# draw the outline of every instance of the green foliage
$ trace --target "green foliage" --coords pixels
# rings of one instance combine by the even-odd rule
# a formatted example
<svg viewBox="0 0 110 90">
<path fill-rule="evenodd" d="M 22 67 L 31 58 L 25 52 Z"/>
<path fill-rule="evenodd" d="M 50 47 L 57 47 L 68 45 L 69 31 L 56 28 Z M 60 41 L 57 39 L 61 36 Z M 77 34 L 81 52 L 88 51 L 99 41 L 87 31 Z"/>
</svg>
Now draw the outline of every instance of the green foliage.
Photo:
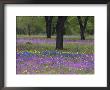
<svg viewBox="0 0 110 90">
<path fill-rule="evenodd" d="M 76 16 L 69 16 L 66 22 L 65 27 L 65 29 L 66 33 L 65 31 L 66 35 L 76 35 L 80 33 L 80 27 Z M 90 35 L 94 35 L 94 16 L 89 16 L 89 18 L 87 24 L 85 33 Z M 82 16 L 82 20 L 84 23 L 85 16 Z"/>
<path fill-rule="evenodd" d="M 73 16 L 75 17 L 71 16 L 69 17 L 68 17 L 66 22 L 65 25 L 65 34 L 70 35 L 75 35 L 80 33 L 80 30 L 79 25 L 77 19 L 77 17 Z"/>
<path fill-rule="evenodd" d="M 41 34 L 45 35 L 46 33 L 46 28 L 45 17 L 43 16 L 17 16 L 16 19 L 16 34 L 19 35 L 27 35 L 29 34 L 29 30 L 28 25 L 30 26 L 30 31 L 31 35 L 41 35 Z M 68 16 L 68 17 L 65 23 L 64 32 L 65 35 L 80 35 L 80 28 L 77 18 L 77 16 Z M 86 32 L 85 30 L 86 35 L 94 35 L 94 16 L 89 16 L 89 18 L 87 23 Z M 56 32 L 57 16 L 54 16 L 52 22 L 52 35 L 55 35 L 56 33 Z M 84 21 L 85 16 L 82 16 L 82 20 Z"/>
<path fill-rule="evenodd" d="M 45 22 L 44 17 L 38 16 L 40 17 L 30 16 L 17 16 L 16 19 L 17 17 L 16 22 L 17 27 L 16 25 L 17 33 L 18 34 L 22 35 L 21 34 L 27 35 L 26 34 L 28 35 L 28 30 L 29 32 L 28 28 L 28 24 L 30 26 L 30 30 L 32 35 L 41 34 L 41 33 L 45 33 Z"/>
</svg>

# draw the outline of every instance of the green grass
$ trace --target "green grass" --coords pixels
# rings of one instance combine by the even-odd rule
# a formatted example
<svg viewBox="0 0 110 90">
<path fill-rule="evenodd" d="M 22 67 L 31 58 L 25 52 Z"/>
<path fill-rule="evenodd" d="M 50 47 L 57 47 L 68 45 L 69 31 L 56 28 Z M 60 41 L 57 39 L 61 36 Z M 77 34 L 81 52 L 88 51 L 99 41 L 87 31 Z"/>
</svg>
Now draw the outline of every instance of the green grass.
<svg viewBox="0 0 110 90">
<path fill-rule="evenodd" d="M 31 36 L 27 35 L 18 35 L 15 37 L 20 38 L 31 38 L 36 39 L 40 38 L 41 39 L 45 39 L 46 37 L 46 35 L 29 35 Z M 70 35 L 64 35 L 64 39 L 67 40 L 65 39 L 70 40 L 80 40 L 80 35 L 74 35 L 68 36 Z M 94 36 L 92 35 L 85 35 L 86 40 L 93 40 L 94 38 Z M 56 36 L 51 36 L 51 39 L 56 39 Z"/>
<path fill-rule="evenodd" d="M 59 50 L 59 51 L 69 53 L 67 52 L 72 53 L 86 54 L 93 54 L 94 52 L 94 46 L 93 45 L 89 45 L 83 44 L 84 45 L 76 44 L 64 44 L 64 49 L 63 50 Z M 17 50 L 19 51 L 23 51 L 34 52 L 39 53 L 45 50 L 55 50 L 55 44 L 17 44 Z"/>
</svg>

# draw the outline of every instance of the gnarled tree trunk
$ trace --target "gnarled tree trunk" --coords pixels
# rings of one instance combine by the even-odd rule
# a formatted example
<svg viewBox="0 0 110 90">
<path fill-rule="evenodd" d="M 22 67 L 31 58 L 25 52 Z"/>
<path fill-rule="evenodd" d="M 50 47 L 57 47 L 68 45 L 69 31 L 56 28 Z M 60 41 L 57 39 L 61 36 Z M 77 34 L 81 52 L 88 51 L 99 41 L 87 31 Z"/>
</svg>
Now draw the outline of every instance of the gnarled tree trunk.
<svg viewBox="0 0 110 90">
<path fill-rule="evenodd" d="M 67 18 L 67 16 L 58 16 L 58 19 L 56 27 L 56 49 L 63 49 L 63 36 L 64 24 Z"/>
</svg>

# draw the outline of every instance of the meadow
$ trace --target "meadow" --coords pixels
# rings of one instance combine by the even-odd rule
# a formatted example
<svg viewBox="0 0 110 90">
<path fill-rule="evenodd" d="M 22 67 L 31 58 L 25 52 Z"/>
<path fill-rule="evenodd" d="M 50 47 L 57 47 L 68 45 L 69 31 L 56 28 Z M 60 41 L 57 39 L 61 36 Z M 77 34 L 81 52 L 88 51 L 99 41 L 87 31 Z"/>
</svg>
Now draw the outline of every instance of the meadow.
<svg viewBox="0 0 110 90">
<path fill-rule="evenodd" d="M 56 38 L 57 37 L 53 36 L 50 38 L 46 38 L 46 36 L 38 35 L 30 35 L 32 36 L 24 35 L 17 35 L 16 42 L 16 74 L 94 74 L 94 41 L 93 36 L 88 36 L 87 35 L 86 40 L 80 40 L 80 36 L 74 36 L 70 35 L 68 36 L 64 36 L 63 47 L 65 48 L 62 50 L 56 50 L 55 48 L 56 42 Z"/>
</svg>

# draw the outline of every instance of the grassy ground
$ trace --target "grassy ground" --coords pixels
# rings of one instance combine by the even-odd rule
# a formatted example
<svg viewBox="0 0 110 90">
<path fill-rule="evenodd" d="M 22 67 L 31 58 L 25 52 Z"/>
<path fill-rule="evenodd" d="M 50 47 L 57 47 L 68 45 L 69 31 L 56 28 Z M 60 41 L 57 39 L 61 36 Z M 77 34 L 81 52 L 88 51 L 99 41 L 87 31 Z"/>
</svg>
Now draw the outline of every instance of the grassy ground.
<svg viewBox="0 0 110 90">
<path fill-rule="evenodd" d="M 27 35 L 17 35 L 17 38 L 37 38 L 35 39 L 40 38 L 46 38 L 46 36 L 42 35 L 29 35 L 31 36 Z M 75 40 L 80 40 L 80 36 L 78 35 L 72 35 L 70 36 L 64 35 L 64 39 Z M 94 36 L 92 35 L 88 35 L 84 37 L 86 37 L 86 40 L 93 40 L 94 38 Z M 51 36 L 51 39 L 55 39 L 57 37 L 55 36 Z"/>
</svg>

